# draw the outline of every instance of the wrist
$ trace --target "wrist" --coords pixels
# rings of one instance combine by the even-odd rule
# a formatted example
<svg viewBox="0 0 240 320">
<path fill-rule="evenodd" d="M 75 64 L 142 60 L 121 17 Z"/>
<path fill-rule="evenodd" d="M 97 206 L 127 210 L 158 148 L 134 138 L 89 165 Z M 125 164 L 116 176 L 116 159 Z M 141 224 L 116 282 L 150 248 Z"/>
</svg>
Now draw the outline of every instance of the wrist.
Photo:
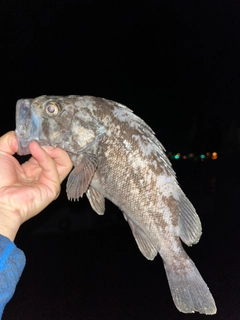
<svg viewBox="0 0 240 320">
<path fill-rule="evenodd" d="M 0 234 L 1 234 L 8 238 L 13 242 L 15 238 L 19 228 L 21 224 L 21 217 L 17 211 L 12 208 L 12 207 L 0 204 Z"/>
</svg>

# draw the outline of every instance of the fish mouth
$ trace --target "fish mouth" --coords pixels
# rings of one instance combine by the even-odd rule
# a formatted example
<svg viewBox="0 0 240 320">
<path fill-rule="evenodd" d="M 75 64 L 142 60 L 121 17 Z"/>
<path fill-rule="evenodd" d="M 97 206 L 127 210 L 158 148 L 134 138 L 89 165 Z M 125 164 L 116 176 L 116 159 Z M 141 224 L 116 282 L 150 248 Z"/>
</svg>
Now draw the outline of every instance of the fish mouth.
<svg viewBox="0 0 240 320">
<path fill-rule="evenodd" d="M 38 139 L 33 139 L 27 140 L 22 138 L 17 135 L 16 130 L 15 133 L 17 139 L 18 145 L 18 149 L 17 154 L 20 155 L 27 155 L 31 153 L 29 147 L 30 143 L 33 141 L 35 141 L 39 143 Z M 47 143 L 46 144 L 47 146 Z"/>
<path fill-rule="evenodd" d="M 17 101 L 16 110 L 16 125 L 15 134 L 17 138 L 18 145 L 18 149 L 17 153 L 20 155 L 26 155 L 30 153 L 29 145 L 31 141 L 39 141 L 40 127 L 40 121 L 39 117 L 37 117 L 31 109 L 31 103 L 32 99 L 21 99 Z"/>
<path fill-rule="evenodd" d="M 17 135 L 15 130 L 16 138 L 17 136 L 18 148 L 18 152 L 17 150 L 18 155 L 26 155 L 30 154 L 30 152 L 29 145 L 31 141 L 21 138 L 18 136 Z"/>
</svg>

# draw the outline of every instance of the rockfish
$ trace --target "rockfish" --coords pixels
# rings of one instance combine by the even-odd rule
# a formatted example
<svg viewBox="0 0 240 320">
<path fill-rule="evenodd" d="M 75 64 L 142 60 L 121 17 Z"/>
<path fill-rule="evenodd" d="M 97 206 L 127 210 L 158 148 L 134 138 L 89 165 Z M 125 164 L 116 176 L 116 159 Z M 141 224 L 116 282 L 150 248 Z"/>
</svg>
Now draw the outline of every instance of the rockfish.
<svg viewBox="0 0 240 320">
<path fill-rule="evenodd" d="M 42 96 L 32 99 L 19 99 L 16 106 L 16 134 L 19 146 L 18 155 L 24 155 L 29 154 L 29 142 L 35 140 L 41 145 L 49 145 L 62 148 L 69 154 L 74 166 L 68 178 L 66 192 L 69 199 L 78 200 L 85 192 L 93 209 L 100 215 L 104 214 L 106 197 L 120 208 L 131 229 L 137 244 L 141 252 L 147 259 L 153 260 L 158 252 L 163 260 L 173 300 L 178 310 L 184 313 L 198 312 L 205 314 L 216 314 L 216 308 L 214 300 L 207 286 L 195 265 L 183 249 L 181 240 L 189 246 L 198 242 L 202 232 L 200 220 L 193 206 L 187 198 L 177 182 L 175 173 L 162 145 L 158 140 L 149 126 L 128 108 L 119 103 L 102 98 L 87 96 Z"/>
</svg>

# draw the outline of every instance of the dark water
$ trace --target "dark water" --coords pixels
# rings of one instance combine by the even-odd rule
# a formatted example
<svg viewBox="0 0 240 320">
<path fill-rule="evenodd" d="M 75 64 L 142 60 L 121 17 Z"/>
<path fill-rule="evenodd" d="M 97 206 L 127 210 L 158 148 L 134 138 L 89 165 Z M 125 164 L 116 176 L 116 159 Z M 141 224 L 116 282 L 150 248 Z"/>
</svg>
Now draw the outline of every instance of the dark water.
<svg viewBox="0 0 240 320">
<path fill-rule="evenodd" d="M 240 210 L 239 206 L 240 190 L 238 159 L 230 159 L 201 163 L 174 162 L 174 166 L 181 186 L 196 208 L 203 224 L 203 236 L 198 244 L 186 250 L 197 266 L 215 298 L 218 309 L 217 315 L 211 316 L 192 314 L 185 315 L 177 311 L 172 301 L 162 262 L 159 256 L 152 262 L 146 260 L 140 253 L 128 227 L 119 210 L 108 202 L 106 214 L 102 217 L 92 212 L 86 198 L 77 203 L 68 203 L 64 191 L 59 199 L 40 215 L 22 226 L 16 241 L 18 246 L 24 251 L 27 257 L 27 264 L 14 296 L 4 312 L 3 320 L 34 319 L 51 319 L 118 320 L 198 319 L 235 320 L 240 319 L 240 265 L 239 250 Z"/>
</svg>

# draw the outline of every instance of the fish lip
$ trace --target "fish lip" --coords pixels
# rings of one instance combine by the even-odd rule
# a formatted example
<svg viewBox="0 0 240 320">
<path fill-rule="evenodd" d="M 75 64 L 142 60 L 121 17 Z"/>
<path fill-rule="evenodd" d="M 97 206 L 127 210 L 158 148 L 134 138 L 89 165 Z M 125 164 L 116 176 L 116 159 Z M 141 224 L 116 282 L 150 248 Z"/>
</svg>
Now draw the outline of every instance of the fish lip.
<svg viewBox="0 0 240 320">
<path fill-rule="evenodd" d="M 19 155 L 27 155 L 31 153 L 29 147 L 29 146 L 32 141 L 36 141 L 40 146 L 47 146 L 50 144 L 47 141 L 43 140 L 39 140 L 38 138 L 34 138 L 26 139 L 23 138 L 18 135 L 16 130 L 15 129 L 15 133 L 17 140 L 18 144 L 18 148 L 17 153 Z"/>
<path fill-rule="evenodd" d="M 17 154 L 21 156 L 22 156 L 26 155 L 31 154 L 29 147 L 29 146 L 32 141 L 36 141 L 40 146 L 47 146 L 50 144 L 47 141 L 43 140 L 39 140 L 39 138 L 35 138 L 25 139 L 19 136 L 17 132 L 17 130 L 15 130 L 15 134 L 17 139 L 18 147 Z M 54 147 L 56 147 L 55 145 Z"/>
<path fill-rule="evenodd" d="M 16 126 L 15 133 L 17 140 L 18 144 L 18 148 L 17 155 L 27 155 L 31 153 L 29 147 L 30 141 L 35 141 L 39 142 L 40 132 L 40 126 L 39 119 L 35 113 L 32 109 L 32 104 L 31 106 L 32 99 L 21 99 L 17 101 L 16 110 Z"/>
<path fill-rule="evenodd" d="M 31 141 L 32 141 L 34 140 L 29 140 L 22 138 L 17 135 L 16 130 L 15 132 L 18 144 L 18 149 L 17 154 L 20 155 L 26 155 L 30 154 L 30 152 L 29 145 Z"/>
</svg>

